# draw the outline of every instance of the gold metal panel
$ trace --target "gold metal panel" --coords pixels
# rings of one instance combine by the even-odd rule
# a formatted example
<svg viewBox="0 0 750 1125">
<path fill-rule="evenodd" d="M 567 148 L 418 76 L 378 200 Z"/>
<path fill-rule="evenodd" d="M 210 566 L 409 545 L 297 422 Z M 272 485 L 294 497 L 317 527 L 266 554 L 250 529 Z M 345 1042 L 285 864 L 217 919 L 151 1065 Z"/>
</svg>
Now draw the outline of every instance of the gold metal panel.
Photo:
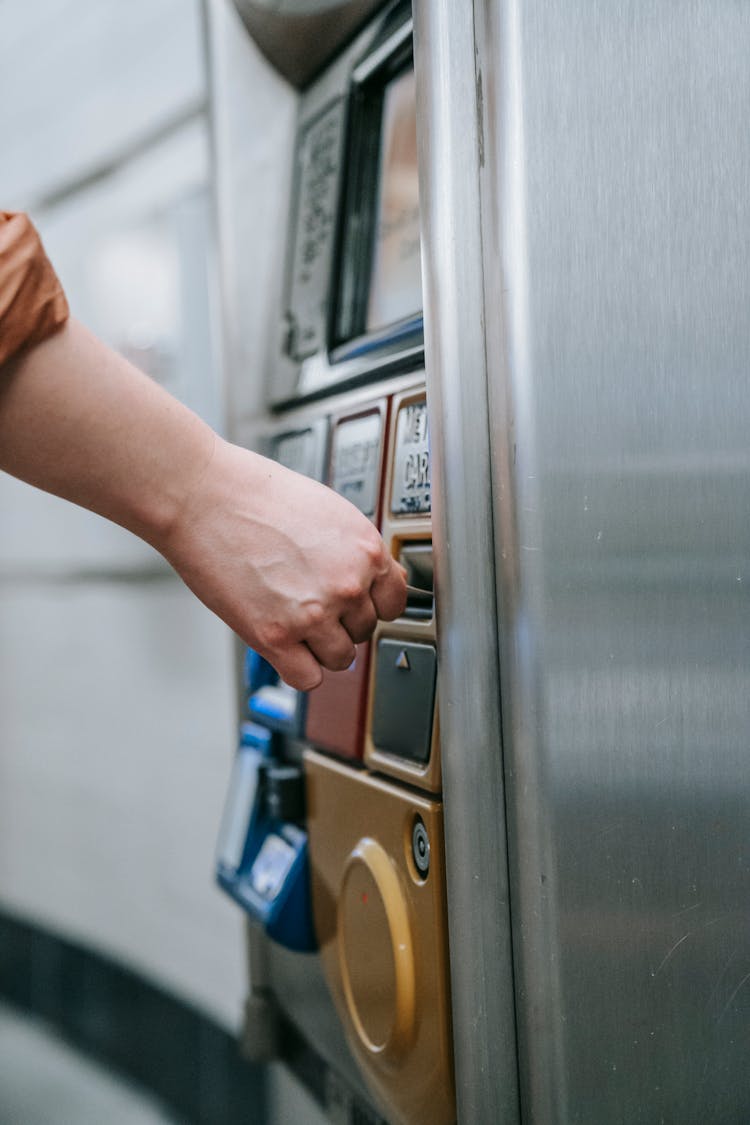
<svg viewBox="0 0 750 1125">
<path fill-rule="evenodd" d="M 441 803 L 308 750 L 305 759 L 313 906 L 324 971 L 353 1055 L 372 1094 L 392 1125 L 453 1125 L 456 1119 L 453 1073 Z M 412 854 L 412 832 L 420 820 L 430 842 L 428 874 L 420 874 Z"/>
</svg>

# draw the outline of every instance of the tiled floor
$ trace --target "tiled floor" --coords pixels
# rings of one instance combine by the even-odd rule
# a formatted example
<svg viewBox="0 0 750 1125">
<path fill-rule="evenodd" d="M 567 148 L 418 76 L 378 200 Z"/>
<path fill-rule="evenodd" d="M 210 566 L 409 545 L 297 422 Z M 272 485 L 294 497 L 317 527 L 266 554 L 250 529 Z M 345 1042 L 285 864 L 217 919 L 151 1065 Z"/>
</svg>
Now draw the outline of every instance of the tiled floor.
<svg viewBox="0 0 750 1125">
<path fill-rule="evenodd" d="M 25 1019 L 0 1004 L 0 1125 L 185 1125 L 159 1107 L 155 1101 L 74 1051 L 39 1024 Z"/>
</svg>

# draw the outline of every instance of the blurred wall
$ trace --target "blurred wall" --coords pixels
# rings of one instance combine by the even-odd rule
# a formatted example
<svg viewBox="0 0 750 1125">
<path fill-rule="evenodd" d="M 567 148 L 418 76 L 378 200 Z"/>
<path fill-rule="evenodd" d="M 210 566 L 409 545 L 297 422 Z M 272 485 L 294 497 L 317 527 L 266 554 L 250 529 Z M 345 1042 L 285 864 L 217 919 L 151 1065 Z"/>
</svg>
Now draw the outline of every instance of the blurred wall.
<svg viewBox="0 0 750 1125">
<path fill-rule="evenodd" d="M 0 907 L 104 951 L 198 1005 L 226 1026 L 236 1026 L 246 985 L 240 913 L 212 887 L 213 850 L 233 749 L 235 727 L 231 640 L 226 629 L 186 591 L 160 557 L 124 531 L 0 475 Z M 211 215 L 201 12 L 198 0 L 34 0 L 2 0 L 0 47 L 0 207 L 31 209 L 68 293 L 73 312 L 214 424 L 221 421 L 214 286 L 211 270 Z"/>
</svg>

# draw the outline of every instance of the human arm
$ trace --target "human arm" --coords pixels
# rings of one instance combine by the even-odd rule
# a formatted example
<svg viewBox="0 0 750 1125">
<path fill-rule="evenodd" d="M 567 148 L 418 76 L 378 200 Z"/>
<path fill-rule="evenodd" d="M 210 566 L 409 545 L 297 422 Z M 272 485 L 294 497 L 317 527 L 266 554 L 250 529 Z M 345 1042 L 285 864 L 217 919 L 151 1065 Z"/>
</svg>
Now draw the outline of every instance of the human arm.
<svg viewBox="0 0 750 1125">
<path fill-rule="evenodd" d="M 153 545 L 170 562 L 194 593 L 276 668 L 290 685 L 307 690 L 321 681 L 321 667 L 346 668 L 354 656 L 354 642 L 368 637 L 378 617 L 393 618 L 403 609 L 405 590 L 403 575 L 370 522 L 351 505 L 330 490 L 257 455 L 224 442 L 204 422 L 72 319 L 52 335 L 18 354 L 0 369 L 0 469 L 120 523 Z"/>
</svg>

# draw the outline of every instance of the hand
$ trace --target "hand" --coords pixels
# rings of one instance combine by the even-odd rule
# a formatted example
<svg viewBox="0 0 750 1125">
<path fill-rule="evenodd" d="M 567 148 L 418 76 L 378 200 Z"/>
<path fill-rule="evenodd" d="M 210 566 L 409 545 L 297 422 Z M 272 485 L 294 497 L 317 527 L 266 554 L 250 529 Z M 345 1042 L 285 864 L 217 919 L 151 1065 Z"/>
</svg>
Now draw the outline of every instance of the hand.
<svg viewBox="0 0 750 1125">
<path fill-rule="evenodd" d="M 407 595 L 403 569 L 392 559 L 376 529 L 354 506 L 327 488 L 258 455 L 226 443 L 217 436 L 211 460 L 158 547 L 197 596 L 270 663 L 290 686 L 306 691 L 317 686 L 322 678 L 321 666 L 334 670 L 346 669 L 355 657 L 354 645 L 369 638 L 379 618 L 391 620 L 403 612 Z"/>
<path fill-rule="evenodd" d="M 343 669 L 353 661 L 354 644 L 369 637 L 379 617 L 392 619 L 403 611 L 406 595 L 404 576 L 371 523 L 352 505 L 328 489 L 248 451 L 227 444 L 194 414 L 71 319 L 60 331 L 11 361 L 0 380 L 0 468 L 120 523 L 159 549 L 201 600 L 274 666 L 290 685 L 305 690 L 318 686 L 322 668 Z"/>
</svg>

